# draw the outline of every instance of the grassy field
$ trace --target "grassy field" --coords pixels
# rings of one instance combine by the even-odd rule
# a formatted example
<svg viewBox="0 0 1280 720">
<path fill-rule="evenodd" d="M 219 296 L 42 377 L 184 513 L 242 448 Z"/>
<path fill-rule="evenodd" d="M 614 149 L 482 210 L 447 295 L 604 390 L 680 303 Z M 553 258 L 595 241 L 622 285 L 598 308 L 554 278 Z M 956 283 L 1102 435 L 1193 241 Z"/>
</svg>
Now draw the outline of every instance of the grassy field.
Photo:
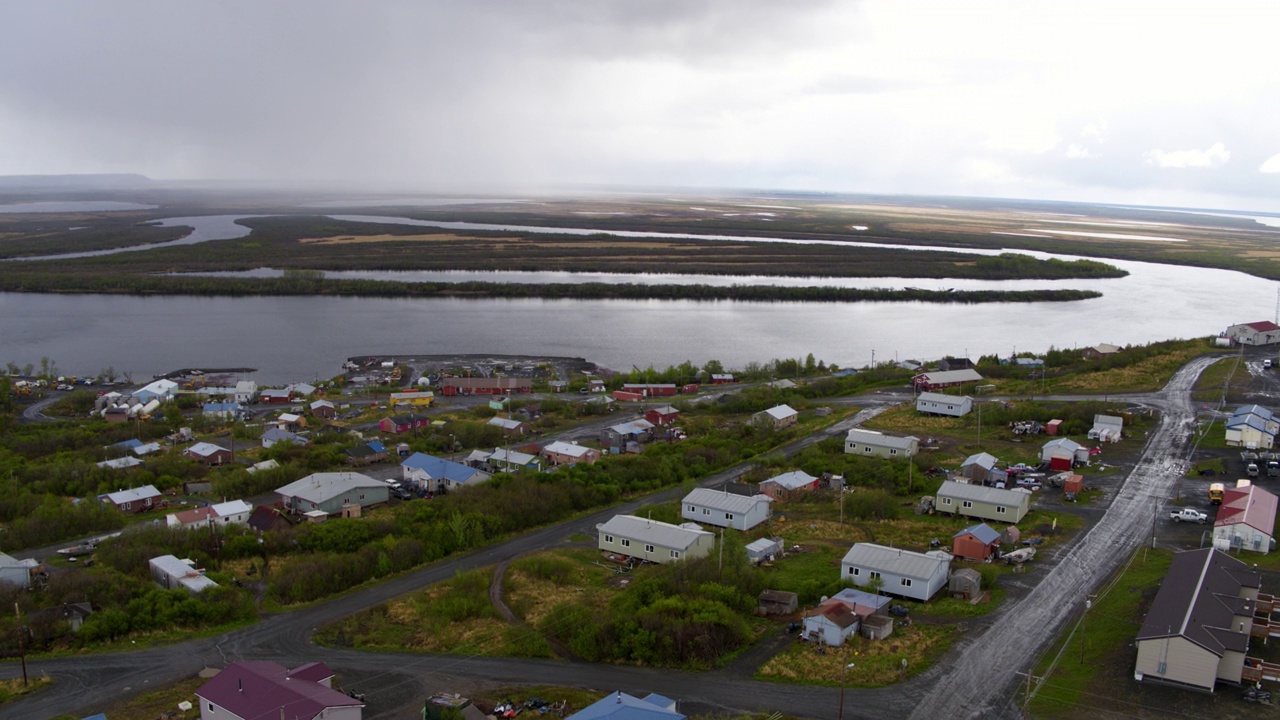
<svg viewBox="0 0 1280 720">
<path fill-rule="evenodd" d="M 28 677 L 28 682 L 24 685 L 22 678 L 6 679 L 0 680 L 0 705 L 20 698 L 26 695 L 46 689 L 52 686 L 53 681 L 49 676 L 42 676 Z"/>
<path fill-rule="evenodd" d="M 895 627 L 892 635 L 882 641 L 871 641 L 855 635 L 841 648 L 829 648 L 816 643 L 795 642 L 762 666 L 755 676 L 760 679 L 811 684 L 838 685 L 843 681 L 850 687 L 877 687 L 899 682 L 927 669 L 949 648 L 957 632 L 954 625 L 930 625 L 914 623 L 906 627 Z M 845 669 L 850 662 L 855 667 Z"/>
<path fill-rule="evenodd" d="M 1201 340 L 1194 340 L 1163 354 L 1140 361 L 1130 366 L 1091 373 L 1073 375 L 1061 378 L 1049 378 L 1047 392 L 1053 394 L 1100 394 L 1105 396 L 1114 393 L 1151 392 L 1162 389 L 1176 371 L 1193 358 L 1213 352 L 1220 352 Z"/>
<path fill-rule="evenodd" d="M 1232 355 L 1220 359 L 1205 369 L 1197 381 L 1193 389 L 1192 398 L 1197 402 L 1217 405 L 1249 385 L 1251 378 L 1246 366 L 1238 355 Z"/>
</svg>

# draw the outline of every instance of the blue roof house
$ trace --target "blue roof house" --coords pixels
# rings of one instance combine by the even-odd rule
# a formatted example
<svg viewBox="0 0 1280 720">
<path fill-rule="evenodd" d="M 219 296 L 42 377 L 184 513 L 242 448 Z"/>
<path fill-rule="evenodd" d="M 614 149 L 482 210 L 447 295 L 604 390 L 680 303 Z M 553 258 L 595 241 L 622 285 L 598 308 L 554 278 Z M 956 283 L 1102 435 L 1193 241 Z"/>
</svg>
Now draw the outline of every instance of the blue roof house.
<svg viewBox="0 0 1280 720">
<path fill-rule="evenodd" d="M 472 467 L 419 452 L 415 452 L 401 463 L 404 481 L 413 483 L 424 489 L 437 493 L 441 493 L 482 483 L 490 479 L 490 474 Z"/>
<path fill-rule="evenodd" d="M 684 720 L 686 716 L 676 711 L 676 701 L 656 694 L 650 694 L 641 699 L 619 691 L 605 697 L 593 704 L 568 717 L 567 720 Z"/>
</svg>

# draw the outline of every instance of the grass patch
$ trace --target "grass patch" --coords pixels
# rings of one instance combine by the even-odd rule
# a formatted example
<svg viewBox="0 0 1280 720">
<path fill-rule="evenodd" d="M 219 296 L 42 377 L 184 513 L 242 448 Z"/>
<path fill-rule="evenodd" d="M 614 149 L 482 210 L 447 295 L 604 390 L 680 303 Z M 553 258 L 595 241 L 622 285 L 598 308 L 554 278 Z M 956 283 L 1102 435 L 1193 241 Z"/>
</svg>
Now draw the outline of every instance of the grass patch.
<svg viewBox="0 0 1280 720">
<path fill-rule="evenodd" d="M 1082 630 L 1076 621 L 1068 626 L 1037 665 L 1035 674 L 1044 678 L 1029 708 L 1035 717 L 1062 717 L 1078 706 L 1093 706 L 1098 703 L 1097 692 L 1104 678 L 1120 678 L 1132 683 L 1132 652 L 1129 648 L 1157 587 L 1169 569 L 1173 553 L 1161 550 L 1139 549 L 1115 582 L 1094 600 Z M 1077 601 L 1076 607 L 1063 609 L 1079 616 L 1081 609 Z M 1117 672 L 1127 664 L 1127 672 Z"/>
<path fill-rule="evenodd" d="M 40 690 L 52 684 L 52 678 L 43 675 L 36 677 L 30 677 L 26 686 L 21 678 L 5 679 L 0 679 L 0 704 L 4 704 Z"/>
<path fill-rule="evenodd" d="M 871 641 L 855 635 L 841 648 L 828 648 L 820 644 L 797 642 L 766 662 L 755 675 L 759 679 L 809 684 L 838 685 L 843 681 L 850 687 L 881 687 L 912 677 L 928 668 L 948 649 L 955 638 L 958 629 L 951 625 L 928 625 L 916 623 L 908 627 L 896 627 L 892 635 L 881 641 Z M 854 663 L 854 667 L 844 670 L 849 663 Z M 904 669 L 902 660 L 908 661 Z"/>
<path fill-rule="evenodd" d="M 112 704 L 101 710 L 108 718 L 159 718 L 170 712 L 176 713 L 177 718 L 196 718 L 200 716 L 199 701 L 195 694 L 196 690 L 207 681 L 198 677 L 194 677 L 128 698 Z M 178 702 L 189 701 L 193 706 L 193 711 L 184 714 L 178 711 Z"/>
<path fill-rule="evenodd" d="M 1217 351 L 1200 339 L 1185 342 L 1182 346 L 1169 348 L 1167 352 L 1140 361 L 1131 365 L 1088 373 L 1048 379 L 1047 392 L 1051 394 L 1076 393 L 1108 394 L 1113 393 L 1152 392 L 1163 388 L 1176 371 L 1193 358 Z"/>
<path fill-rule="evenodd" d="M 1246 365 L 1238 354 L 1219 359 L 1204 370 L 1193 387 L 1192 396 L 1193 400 L 1204 403 L 1217 403 L 1246 388 L 1251 381 L 1251 376 Z"/>
</svg>

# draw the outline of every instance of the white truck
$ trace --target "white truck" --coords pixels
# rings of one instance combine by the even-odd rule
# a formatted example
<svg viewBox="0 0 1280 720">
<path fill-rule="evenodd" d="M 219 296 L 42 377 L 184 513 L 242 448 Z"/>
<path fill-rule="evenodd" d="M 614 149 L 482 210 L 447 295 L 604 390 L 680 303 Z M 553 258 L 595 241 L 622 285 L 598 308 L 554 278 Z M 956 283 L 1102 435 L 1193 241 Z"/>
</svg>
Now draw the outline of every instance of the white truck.
<svg viewBox="0 0 1280 720">
<path fill-rule="evenodd" d="M 1182 521 L 1204 524 L 1209 520 L 1206 514 L 1192 508 L 1181 508 L 1183 509 L 1171 511 L 1170 516 L 1174 522 L 1184 522 Z"/>
</svg>

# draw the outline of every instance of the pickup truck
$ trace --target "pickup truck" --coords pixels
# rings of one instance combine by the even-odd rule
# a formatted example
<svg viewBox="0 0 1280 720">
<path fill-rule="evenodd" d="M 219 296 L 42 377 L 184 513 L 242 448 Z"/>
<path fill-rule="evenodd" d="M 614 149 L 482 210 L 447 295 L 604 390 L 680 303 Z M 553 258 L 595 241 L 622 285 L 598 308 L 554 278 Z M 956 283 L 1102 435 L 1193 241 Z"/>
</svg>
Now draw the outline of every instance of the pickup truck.
<svg viewBox="0 0 1280 720">
<path fill-rule="evenodd" d="M 1176 522 L 1181 522 L 1185 521 L 1203 524 L 1209 520 L 1206 514 L 1191 508 L 1182 508 L 1182 509 L 1169 512 L 1171 519 Z"/>
</svg>

